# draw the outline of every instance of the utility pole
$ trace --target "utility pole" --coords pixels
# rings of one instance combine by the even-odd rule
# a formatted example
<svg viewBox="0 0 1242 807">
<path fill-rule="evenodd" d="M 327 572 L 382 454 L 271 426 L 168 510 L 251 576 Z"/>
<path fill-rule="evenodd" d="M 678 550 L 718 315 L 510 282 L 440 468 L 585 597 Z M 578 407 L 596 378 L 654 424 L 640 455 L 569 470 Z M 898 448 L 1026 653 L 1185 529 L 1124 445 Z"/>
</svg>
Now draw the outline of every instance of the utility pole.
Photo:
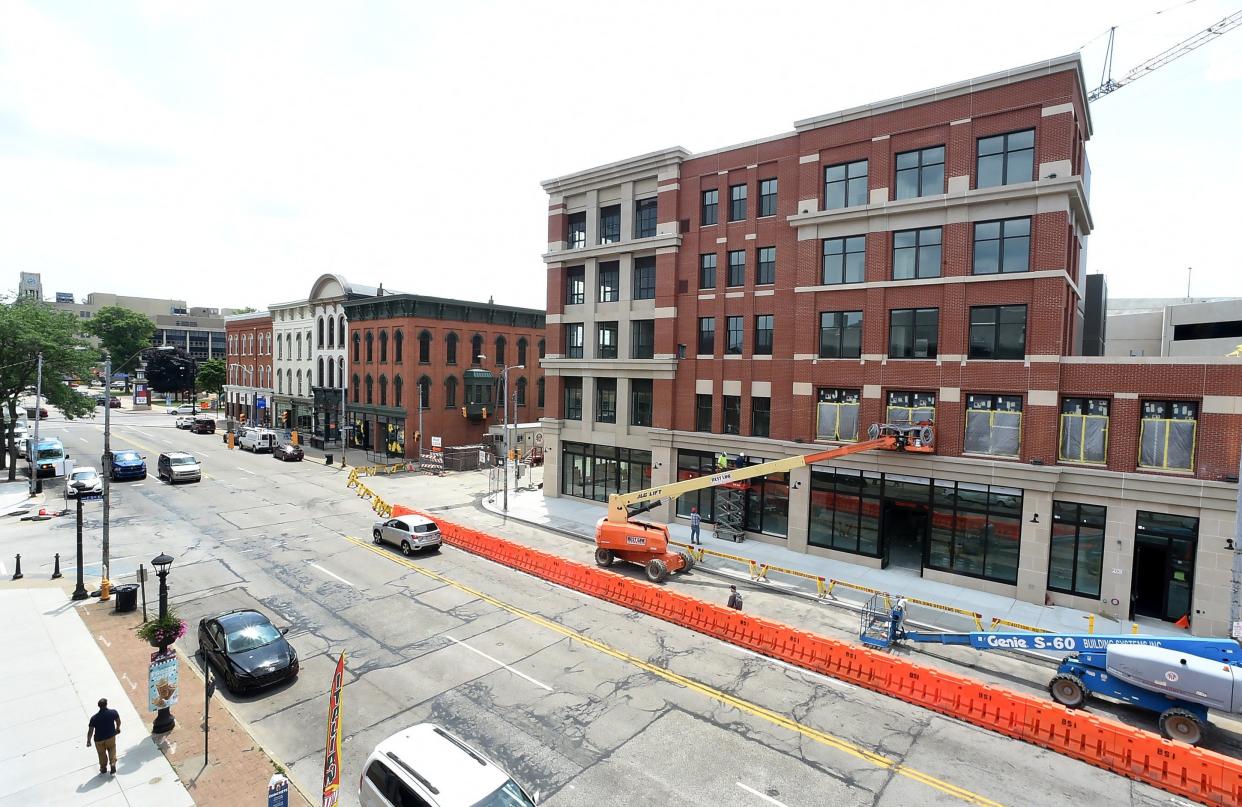
<svg viewBox="0 0 1242 807">
<path fill-rule="evenodd" d="M 509 424 L 508 413 L 509 409 L 508 376 L 509 371 L 515 369 L 524 369 L 524 364 L 514 366 L 507 366 L 502 369 L 502 398 L 501 402 L 503 410 L 502 443 L 503 450 L 502 469 L 503 488 L 502 503 L 502 510 L 507 513 L 508 474 L 509 456 Z"/>
<path fill-rule="evenodd" d="M 1242 483 L 1240 481 L 1237 496 L 1237 509 L 1235 519 L 1235 536 L 1232 542 L 1233 557 L 1231 586 L 1230 637 L 1237 639 L 1242 639 Z M 1242 458 L 1240 458 L 1239 470 L 1242 474 Z"/>
<path fill-rule="evenodd" d="M 418 456 L 419 470 L 421 471 L 422 467 L 423 449 L 423 386 L 420 380 L 418 384 L 418 396 L 419 400 L 418 411 L 418 430 L 417 434 L 418 442 Z"/>
<path fill-rule="evenodd" d="M 100 600 L 107 600 L 110 592 L 110 545 L 109 541 L 110 531 L 110 489 L 111 467 L 110 434 L 110 394 L 112 379 L 112 361 L 110 352 L 105 351 L 104 396 L 104 437 L 101 464 L 103 483 L 102 510 L 102 578 Z"/>
<path fill-rule="evenodd" d="M 35 495 L 41 491 L 41 483 L 38 477 L 36 457 L 38 451 L 41 404 L 41 392 L 43 356 L 41 351 L 37 355 L 37 378 L 35 408 L 35 420 L 33 444 L 27 451 L 27 458 L 30 465 L 30 496 Z"/>
</svg>

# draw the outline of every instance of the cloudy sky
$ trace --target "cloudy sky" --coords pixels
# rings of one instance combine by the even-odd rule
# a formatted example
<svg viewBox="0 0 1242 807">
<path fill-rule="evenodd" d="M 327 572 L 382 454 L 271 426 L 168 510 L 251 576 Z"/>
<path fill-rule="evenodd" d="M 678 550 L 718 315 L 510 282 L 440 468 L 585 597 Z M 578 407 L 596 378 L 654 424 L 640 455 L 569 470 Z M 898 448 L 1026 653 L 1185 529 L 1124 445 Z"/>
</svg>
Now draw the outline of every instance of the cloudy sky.
<svg viewBox="0 0 1242 807">
<path fill-rule="evenodd" d="M 19 270 L 42 272 L 45 293 L 101 291 L 187 299 L 191 305 L 254 306 L 302 297 L 320 272 L 416 292 L 543 307 L 546 200 L 539 180 L 675 144 L 696 152 L 788 130 L 797 119 L 1082 50 L 1089 86 L 1099 82 L 1108 26 L 1118 25 L 1115 76 L 1237 9 L 1236 0 L 1001 3 L 649 2 L 275 2 L 166 0 L 40 3 L 0 0 L 0 293 L 16 289 Z M 1184 295 L 1190 266 L 1193 295 L 1242 294 L 1238 207 L 1242 176 L 1242 31 L 1236 31 L 1093 105 L 1092 204 L 1097 229 L 1090 242 L 1088 270 L 1107 273 L 1112 297 Z"/>
</svg>

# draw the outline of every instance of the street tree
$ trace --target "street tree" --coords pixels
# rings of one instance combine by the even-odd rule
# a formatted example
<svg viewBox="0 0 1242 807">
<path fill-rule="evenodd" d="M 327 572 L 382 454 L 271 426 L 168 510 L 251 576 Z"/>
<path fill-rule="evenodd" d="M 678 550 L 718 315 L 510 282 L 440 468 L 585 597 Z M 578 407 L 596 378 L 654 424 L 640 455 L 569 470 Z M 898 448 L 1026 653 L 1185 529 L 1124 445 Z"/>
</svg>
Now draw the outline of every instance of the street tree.
<svg viewBox="0 0 1242 807">
<path fill-rule="evenodd" d="M 114 362 L 113 373 L 126 372 L 121 365 L 140 352 L 151 345 L 155 327 L 150 318 L 137 312 L 117 306 L 109 306 L 100 309 L 85 325 L 86 331 L 99 339 L 101 347 L 109 351 Z M 111 379 L 107 379 L 106 383 L 111 383 Z"/>
<path fill-rule="evenodd" d="M 223 359 L 210 359 L 199 364 L 196 380 L 198 389 L 221 397 L 226 380 L 226 365 Z"/>
<path fill-rule="evenodd" d="M 150 348 L 143 353 L 145 363 L 145 377 L 151 389 L 159 393 L 178 393 L 192 391 L 195 387 L 197 371 L 196 361 L 190 354 L 180 347 L 176 347 L 171 350 Z"/>
<path fill-rule="evenodd" d="M 21 398 L 27 389 L 36 387 L 38 355 L 43 354 L 43 400 L 59 408 L 66 417 L 71 419 L 94 413 L 94 402 L 65 384 L 63 379 L 89 377 L 96 355 L 80 332 L 79 319 L 71 313 L 57 311 L 42 301 L 20 299 L 12 302 L 0 300 L 0 407 L 4 412 L 3 436 L 0 442 L 0 471 L 7 467 L 10 482 L 16 478 L 16 446 L 13 435 Z"/>
</svg>

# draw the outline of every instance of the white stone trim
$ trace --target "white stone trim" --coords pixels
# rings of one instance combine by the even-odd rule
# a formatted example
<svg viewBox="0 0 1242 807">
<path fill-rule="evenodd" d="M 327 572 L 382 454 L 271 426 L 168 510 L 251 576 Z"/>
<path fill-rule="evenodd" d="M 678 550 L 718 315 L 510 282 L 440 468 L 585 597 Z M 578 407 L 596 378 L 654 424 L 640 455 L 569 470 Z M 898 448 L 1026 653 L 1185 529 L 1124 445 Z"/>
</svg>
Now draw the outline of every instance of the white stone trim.
<svg viewBox="0 0 1242 807">
<path fill-rule="evenodd" d="M 752 381 L 750 393 L 752 397 L 771 397 L 771 381 Z"/>
<path fill-rule="evenodd" d="M 1201 410 L 1203 414 L 1222 414 L 1235 415 L 1242 414 L 1242 396 L 1225 396 L 1203 395 Z"/>
<path fill-rule="evenodd" d="M 745 296 L 745 292 L 725 292 L 725 299 L 737 299 L 741 298 Z"/>
<path fill-rule="evenodd" d="M 961 125 L 966 124 L 971 122 L 973 118 L 967 117 L 967 118 L 956 120 L 950 121 L 950 126 Z"/>
<path fill-rule="evenodd" d="M 1137 400 L 1139 397 L 1138 393 L 1130 392 L 1115 392 L 1113 396 L 1117 399 L 1130 400 Z"/>
<path fill-rule="evenodd" d="M 725 237 L 718 237 L 716 240 L 716 244 L 718 245 L 722 244 L 726 244 L 728 239 Z"/>
<path fill-rule="evenodd" d="M 748 241 L 757 240 L 757 234 L 753 233 L 749 233 L 744 236 L 744 240 Z"/>
<path fill-rule="evenodd" d="M 657 192 L 661 193 L 668 191 L 676 191 L 680 189 L 680 182 L 675 182 L 670 184 L 660 185 L 657 186 Z"/>
<path fill-rule="evenodd" d="M 952 403 L 957 403 L 961 401 L 961 391 L 960 387 L 940 387 L 938 393 L 937 402 Z"/>
<path fill-rule="evenodd" d="M 872 205 L 884 205 L 888 200 L 889 190 L 887 187 L 871 189 L 869 193 L 869 203 Z"/>
<path fill-rule="evenodd" d="M 761 354 L 759 355 L 754 355 L 749 358 L 753 361 L 771 361 L 773 357 L 769 354 Z"/>
<path fill-rule="evenodd" d="M 750 164 L 746 166 L 747 171 L 748 170 L 753 170 L 758 168 L 758 164 Z"/>
<path fill-rule="evenodd" d="M 794 354 L 793 358 L 795 361 L 806 360 L 814 360 L 818 358 L 817 354 Z"/>
<path fill-rule="evenodd" d="M 1057 105 L 1043 107 L 1041 111 L 1041 117 L 1047 117 L 1059 114 L 1066 113 L 1073 115 L 1075 111 L 1073 103 L 1064 103 Z"/>
<path fill-rule="evenodd" d="M 715 299 L 715 293 L 707 293 L 705 294 L 701 293 L 697 295 L 697 299 L 701 301 L 710 301 Z"/>
<path fill-rule="evenodd" d="M 992 282 L 1017 279 L 1063 278 L 1077 292 L 1077 288 L 1065 270 L 1056 269 L 1031 272 L 990 275 L 971 275 L 921 279 L 901 280 L 870 281 L 861 283 L 806 286 L 798 286 L 794 288 L 795 293 L 809 293 L 848 289 L 886 288 L 962 283 Z M 1185 356 L 1167 362 L 1182 364 L 1187 363 Z M 1125 357 L 1089 357 L 1096 360 L 1105 359 L 1111 360 Z M 1063 359 L 1080 357 L 1059 357 Z M 1237 363 L 1242 363 L 1242 359 L 1237 359 Z"/>
<path fill-rule="evenodd" d="M 819 153 L 804 155 L 800 156 L 799 160 L 799 164 L 805 164 L 815 162 L 817 162 L 821 159 Z"/>
<path fill-rule="evenodd" d="M 807 199 L 798 201 L 798 209 L 804 214 L 812 214 L 818 212 L 818 199 Z"/>
<path fill-rule="evenodd" d="M 722 395 L 741 396 L 741 380 L 723 380 L 722 385 Z"/>
<path fill-rule="evenodd" d="M 555 324 L 560 324 L 563 320 L 563 314 L 546 314 L 545 317 L 545 322 L 550 325 Z"/>
<path fill-rule="evenodd" d="M 695 384 L 695 390 L 696 394 L 702 394 L 709 395 L 713 393 L 713 379 L 696 379 Z"/>
<path fill-rule="evenodd" d="M 761 289 L 754 292 L 754 297 L 761 297 L 772 296 L 776 293 L 774 289 Z"/>
<path fill-rule="evenodd" d="M 719 176 L 723 176 L 728 174 L 730 170 L 724 169 L 726 170 L 721 170 L 717 171 L 717 175 Z"/>
<path fill-rule="evenodd" d="M 808 382 L 794 382 L 793 385 L 792 394 L 796 396 L 813 396 L 813 385 Z"/>
<path fill-rule="evenodd" d="M 881 390 L 880 385 L 864 384 L 862 390 L 862 397 L 866 399 L 879 399 Z"/>
<path fill-rule="evenodd" d="M 696 354 L 695 357 L 698 360 L 713 360 L 715 357 L 711 354 Z"/>
<path fill-rule="evenodd" d="M 1032 406 L 1056 406 L 1058 403 L 1058 392 L 1055 390 L 1028 390 L 1027 395 L 1027 403 Z"/>
<path fill-rule="evenodd" d="M 1062 356 L 1055 354 L 1031 354 L 1024 357 L 1027 363 L 1058 363 Z"/>
<path fill-rule="evenodd" d="M 677 316 L 677 309 L 674 305 L 673 307 L 664 307 L 654 308 L 654 319 L 675 319 Z"/>
<path fill-rule="evenodd" d="M 871 138 L 872 142 L 877 142 L 886 141 L 890 139 L 890 134 L 885 134 Z"/>
</svg>

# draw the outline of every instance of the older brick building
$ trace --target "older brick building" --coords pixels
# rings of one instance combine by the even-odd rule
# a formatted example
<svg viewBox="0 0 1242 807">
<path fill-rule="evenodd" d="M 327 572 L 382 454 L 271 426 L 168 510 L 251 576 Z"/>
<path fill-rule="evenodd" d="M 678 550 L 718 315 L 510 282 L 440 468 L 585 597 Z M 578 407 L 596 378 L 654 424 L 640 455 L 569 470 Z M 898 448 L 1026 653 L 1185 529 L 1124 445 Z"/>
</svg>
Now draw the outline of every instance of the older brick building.
<svg viewBox="0 0 1242 807">
<path fill-rule="evenodd" d="M 537 422 L 544 415 L 544 380 L 538 363 L 544 352 L 544 311 L 407 294 L 389 294 L 379 297 L 346 301 L 343 306 L 350 325 L 350 340 L 347 348 L 348 396 L 346 421 L 350 428 L 350 444 L 384 457 L 418 457 L 417 436 L 421 427 L 423 451 L 430 451 L 433 437 L 438 437 L 444 447 L 479 444 L 490 425 L 502 423 L 499 383 L 504 367 L 509 367 L 510 422 Z"/>
<path fill-rule="evenodd" d="M 260 312 L 228 316 L 225 321 L 227 361 L 227 382 L 224 390 L 226 416 L 241 421 L 243 414 L 246 423 L 268 425 L 272 424 L 272 360 L 273 326 L 270 312 Z"/>
<path fill-rule="evenodd" d="M 720 450 L 770 460 L 858 439 L 872 422 L 934 422 L 936 454 L 915 456 L 875 452 L 753 483 L 744 514 L 752 536 L 798 550 L 866 565 L 904 567 L 924 576 L 1043 603 L 1046 598 L 1118 617 L 1145 616 L 1172 621 L 1189 614 L 1197 632 L 1222 631 L 1228 614 L 1228 576 L 1242 420 L 1242 364 L 1237 360 L 1106 359 L 1081 357 L 1085 245 L 1093 227 L 1085 146 L 1092 130 L 1079 60 L 1066 57 L 797 122 L 793 132 L 695 155 L 676 147 L 545 181 L 549 199 L 546 495 L 593 498 L 703 473 Z M 707 490 L 656 510 L 666 519 L 685 517 L 693 504 L 711 521 L 716 493 Z"/>
</svg>

